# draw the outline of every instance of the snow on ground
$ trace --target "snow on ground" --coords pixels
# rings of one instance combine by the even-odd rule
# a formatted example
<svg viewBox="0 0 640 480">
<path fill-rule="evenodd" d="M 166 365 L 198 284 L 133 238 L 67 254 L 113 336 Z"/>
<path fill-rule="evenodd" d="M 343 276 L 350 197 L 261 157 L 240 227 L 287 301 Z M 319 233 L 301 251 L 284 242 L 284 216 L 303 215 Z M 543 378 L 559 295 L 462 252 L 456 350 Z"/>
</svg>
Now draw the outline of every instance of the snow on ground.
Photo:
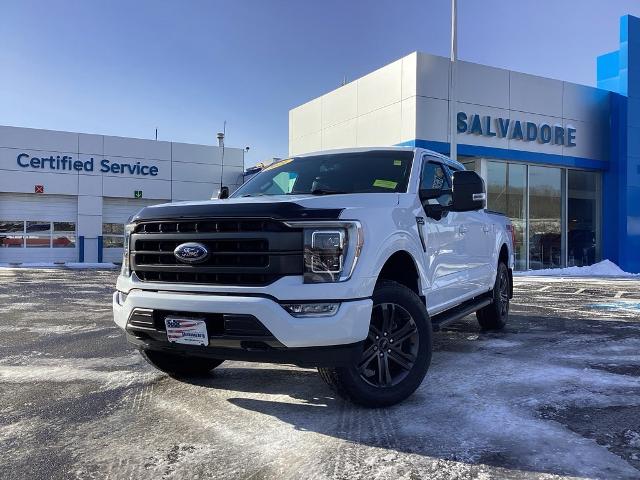
<svg viewBox="0 0 640 480">
<path fill-rule="evenodd" d="M 514 272 L 514 276 L 561 276 L 584 277 L 636 277 L 640 278 L 640 274 L 627 273 L 614 263 L 609 260 L 604 260 L 590 266 L 580 267 L 571 267 L 551 269 L 531 270 L 526 271 Z"/>
<path fill-rule="evenodd" d="M 0 268 L 6 268 L 10 269 L 19 268 L 58 268 L 81 269 L 110 269 L 118 267 L 113 263 L 98 263 L 70 262 L 64 263 L 42 262 L 26 262 L 22 263 L 17 263 L 13 264 L 7 263 L 0 263 Z"/>
<path fill-rule="evenodd" d="M 91 323 L 83 325 L 51 325 L 44 323 L 36 323 L 28 325 L 0 325 L 0 334 L 22 331 L 42 335 L 64 335 L 82 333 L 104 330 L 110 328 L 103 325 L 98 326 L 96 323 Z"/>
<path fill-rule="evenodd" d="M 64 268 L 79 269 L 85 269 L 106 268 L 115 268 L 118 266 L 113 263 L 81 263 L 75 262 L 77 263 L 65 263 Z"/>
<path fill-rule="evenodd" d="M 435 335 L 431 369 L 419 390 L 402 404 L 386 409 L 363 409 L 335 397 L 313 370 L 290 366 L 226 362 L 207 376 L 179 381 L 150 368 L 114 325 L 108 308 L 117 271 L 15 270 L 0 271 L 0 351 L 0 442 L 3 446 L 0 477 L 17 480 L 37 478 L 135 478 L 140 479 L 263 478 L 323 480 L 503 479 L 525 480 L 583 478 L 640 479 L 640 335 L 628 328 L 640 328 L 640 316 L 628 308 L 640 300 L 640 282 L 630 279 L 528 277 L 516 279 L 510 322 L 504 332 L 481 332 L 473 315 Z"/>
</svg>

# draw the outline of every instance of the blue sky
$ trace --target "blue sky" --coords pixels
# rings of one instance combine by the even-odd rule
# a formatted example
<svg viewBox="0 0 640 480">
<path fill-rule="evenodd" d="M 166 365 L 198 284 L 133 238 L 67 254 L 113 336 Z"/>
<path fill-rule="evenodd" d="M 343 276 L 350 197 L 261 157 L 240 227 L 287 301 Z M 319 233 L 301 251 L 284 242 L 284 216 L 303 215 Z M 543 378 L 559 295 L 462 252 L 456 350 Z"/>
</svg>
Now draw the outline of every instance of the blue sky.
<svg viewBox="0 0 640 480">
<path fill-rule="evenodd" d="M 159 139 L 210 144 L 216 144 L 215 135 L 227 120 L 227 146 L 251 146 L 247 166 L 272 156 L 287 155 L 288 110 L 340 85 L 343 78 L 354 79 L 416 50 L 448 56 L 450 19 L 449 0 L 271 0 L 193 1 L 3 0 L 0 9 L 0 124 L 147 138 L 153 138 L 155 128 L 159 128 Z M 461 59 L 585 84 L 595 85 L 595 56 L 618 48 L 619 16 L 628 13 L 640 16 L 639 0 L 459 0 L 459 55 Z"/>
</svg>

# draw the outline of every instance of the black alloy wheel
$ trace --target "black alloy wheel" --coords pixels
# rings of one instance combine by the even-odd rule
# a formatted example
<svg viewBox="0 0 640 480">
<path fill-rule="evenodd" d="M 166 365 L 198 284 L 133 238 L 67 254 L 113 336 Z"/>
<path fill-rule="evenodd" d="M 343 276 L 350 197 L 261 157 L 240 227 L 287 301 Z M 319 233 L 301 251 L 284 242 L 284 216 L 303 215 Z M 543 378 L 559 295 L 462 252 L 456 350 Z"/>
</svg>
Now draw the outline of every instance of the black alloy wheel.
<svg viewBox="0 0 640 480">
<path fill-rule="evenodd" d="M 506 269 L 501 269 L 499 277 L 499 302 L 500 314 L 502 318 L 508 315 L 509 307 L 509 283 L 508 274 Z"/>
<path fill-rule="evenodd" d="M 494 287 L 492 293 L 492 303 L 476 312 L 478 321 L 482 330 L 499 330 L 505 327 L 508 320 L 510 298 L 510 281 L 509 270 L 503 261 L 498 264 Z"/>
<path fill-rule="evenodd" d="M 362 353 L 356 356 L 348 365 L 332 368 L 318 368 L 320 375 L 333 391 L 344 398 L 366 407 L 383 407 L 396 404 L 406 399 L 420 386 L 430 365 L 432 346 L 432 326 L 424 302 L 416 292 L 406 286 L 390 280 L 380 280 L 375 288 L 372 297 L 372 308 L 367 336 L 362 343 Z"/>
<path fill-rule="evenodd" d="M 406 378 L 416 362 L 419 348 L 419 334 L 415 321 L 409 312 L 400 305 L 393 303 L 382 303 L 374 305 L 368 334 L 358 368 L 361 378 L 368 384 L 378 388 L 385 388 L 397 385 Z"/>
</svg>

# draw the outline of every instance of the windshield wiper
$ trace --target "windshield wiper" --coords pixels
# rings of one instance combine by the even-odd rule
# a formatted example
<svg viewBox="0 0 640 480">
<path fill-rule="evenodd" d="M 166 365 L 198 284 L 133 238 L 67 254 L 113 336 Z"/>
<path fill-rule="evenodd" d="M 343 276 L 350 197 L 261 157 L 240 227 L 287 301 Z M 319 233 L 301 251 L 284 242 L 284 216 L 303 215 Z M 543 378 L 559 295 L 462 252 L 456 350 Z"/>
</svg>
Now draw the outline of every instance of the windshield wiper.
<svg viewBox="0 0 640 480">
<path fill-rule="evenodd" d="M 316 188 L 311 191 L 310 194 L 315 195 L 322 195 L 341 194 L 346 194 L 350 192 L 335 190 L 320 188 Z"/>
</svg>

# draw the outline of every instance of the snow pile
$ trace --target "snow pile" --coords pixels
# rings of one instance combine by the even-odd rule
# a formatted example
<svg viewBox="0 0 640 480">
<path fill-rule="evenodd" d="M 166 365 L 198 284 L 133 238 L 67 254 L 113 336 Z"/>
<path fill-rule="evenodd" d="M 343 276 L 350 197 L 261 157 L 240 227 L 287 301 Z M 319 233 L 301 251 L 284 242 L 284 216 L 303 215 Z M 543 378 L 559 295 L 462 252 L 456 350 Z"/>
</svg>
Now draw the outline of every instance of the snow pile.
<svg viewBox="0 0 640 480">
<path fill-rule="evenodd" d="M 640 274 L 634 274 L 623 271 L 619 266 L 609 260 L 604 260 L 593 265 L 581 267 L 571 267 L 552 269 L 531 270 L 518 272 L 514 272 L 514 276 L 563 276 L 586 277 L 639 277 Z"/>
<path fill-rule="evenodd" d="M 105 269 L 103 268 L 111 269 L 117 266 L 113 263 L 86 263 L 74 262 L 64 263 L 42 262 L 25 262 L 21 263 L 0 263 L 0 268 L 58 268 L 81 269 Z"/>
</svg>

